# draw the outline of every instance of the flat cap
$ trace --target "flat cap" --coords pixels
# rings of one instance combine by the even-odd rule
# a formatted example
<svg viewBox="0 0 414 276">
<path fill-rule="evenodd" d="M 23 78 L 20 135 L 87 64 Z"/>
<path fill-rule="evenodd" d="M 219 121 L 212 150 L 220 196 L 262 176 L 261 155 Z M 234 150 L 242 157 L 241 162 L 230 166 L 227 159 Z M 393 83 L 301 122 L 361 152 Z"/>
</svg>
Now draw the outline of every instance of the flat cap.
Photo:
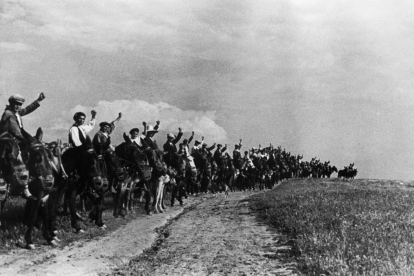
<svg viewBox="0 0 414 276">
<path fill-rule="evenodd" d="M 22 105 L 25 101 L 24 97 L 18 94 L 14 94 L 16 95 L 12 95 L 9 99 L 9 103 L 14 102 L 21 103 Z"/>
</svg>

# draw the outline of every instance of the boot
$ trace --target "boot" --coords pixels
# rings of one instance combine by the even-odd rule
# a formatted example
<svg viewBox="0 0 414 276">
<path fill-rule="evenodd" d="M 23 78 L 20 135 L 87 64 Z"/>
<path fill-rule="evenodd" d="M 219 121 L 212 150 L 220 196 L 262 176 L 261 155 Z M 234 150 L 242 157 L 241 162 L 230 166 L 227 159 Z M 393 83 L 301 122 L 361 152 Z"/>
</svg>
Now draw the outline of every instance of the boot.
<svg viewBox="0 0 414 276">
<path fill-rule="evenodd" d="M 36 198 L 29 192 L 28 187 L 26 184 L 24 191 L 23 189 L 22 195 L 21 193 L 22 198 L 29 200 L 36 200 Z"/>
</svg>

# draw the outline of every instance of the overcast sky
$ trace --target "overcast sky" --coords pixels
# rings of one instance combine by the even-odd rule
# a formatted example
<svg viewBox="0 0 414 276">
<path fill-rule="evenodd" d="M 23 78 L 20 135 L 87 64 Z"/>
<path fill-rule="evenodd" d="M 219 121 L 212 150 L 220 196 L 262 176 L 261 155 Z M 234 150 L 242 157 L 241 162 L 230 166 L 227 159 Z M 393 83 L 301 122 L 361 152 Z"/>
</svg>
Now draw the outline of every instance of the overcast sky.
<svg viewBox="0 0 414 276">
<path fill-rule="evenodd" d="M 0 0 L 0 100 L 5 106 L 10 95 L 17 93 L 24 95 L 29 103 L 44 91 L 47 97 L 38 110 L 23 119 L 25 128 L 33 133 L 39 125 L 43 128 L 47 140 L 66 139 L 74 111 L 98 110 L 98 122 L 114 120 L 119 111 L 125 116 L 112 135 L 119 144 L 123 132 L 135 127 L 142 129 L 141 121 L 161 120 L 161 132 L 156 138 L 163 145 L 166 132 L 175 131 L 180 126 L 187 132 L 195 130 L 197 138 L 204 135 L 208 143 L 219 142 L 230 144 L 231 151 L 239 138 L 243 138 L 244 148 L 272 143 L 309 159 L 316 156 L 341 168 L 354 161 L 361 177 L 413 180 L 414 176 L 414 21 L 414 5 L 412 1 L 365 1 L 361 0 L 333 1 L 312 0 L 300 1 L 209 0 L 199 1 L 77 0 Z"/>
</svg>

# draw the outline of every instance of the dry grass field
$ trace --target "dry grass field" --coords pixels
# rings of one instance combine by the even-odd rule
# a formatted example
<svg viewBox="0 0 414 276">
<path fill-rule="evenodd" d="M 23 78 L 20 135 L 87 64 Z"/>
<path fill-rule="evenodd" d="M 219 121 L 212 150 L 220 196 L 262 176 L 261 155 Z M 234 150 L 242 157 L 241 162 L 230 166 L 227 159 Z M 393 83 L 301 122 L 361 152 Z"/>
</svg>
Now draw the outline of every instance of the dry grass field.
<svg viewBox="0 0 414 276">
<path fill-rule="evenodd" d="M 253 196 L 254 208 L 259 211 L 259 217 L 289 236 L 294 244 L 294 252 L 302 261 L 301 270 L 309 275 L 412 275 L 414 268 L 414 204 L 414 185 L 398 181 L 384 180 L 372 180 L 357 179 L 350 181 L 345 181 L 337 179 L 299 179 L 286 181 L 271 191 Z"/>
</svg>

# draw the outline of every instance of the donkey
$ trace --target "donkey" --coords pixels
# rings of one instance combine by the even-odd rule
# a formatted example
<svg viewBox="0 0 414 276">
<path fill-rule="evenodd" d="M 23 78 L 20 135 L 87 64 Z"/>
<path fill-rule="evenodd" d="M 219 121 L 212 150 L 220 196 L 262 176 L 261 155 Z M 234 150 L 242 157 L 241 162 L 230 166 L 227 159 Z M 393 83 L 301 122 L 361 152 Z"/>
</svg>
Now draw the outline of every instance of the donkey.
<svg viewBox="0 0 414 276">
<path fill-rule="evenodd" d="M 21 152 L 16 139 L 8 133 L 3 133 L 0 137 L 0 142 L 3 147 L 3 157 L 0 162 L 3 176 L 10 189 L 6 189 L 6 195 L 2 198 L 0 214 L 1 217 L 8 197 L 18 195 L 20 191 L 12 189 L 14 187 L 24 187 L 28 182 L 28 187 L 35 200 L 26 200 L 25 215 L 27 226 L 27 230 L 25 234 L 26 249 L 35 249 L 32 238 L 32 234 L 34 226 L 42 200 L 45 194 L 47 189 L 53 185 L 54 180 L 52 168 L 47 157 L 47 151 L 42 142 L 43 131 L 40 127 L 34 137 L 22 129 L 22 134 L 27 142 L 24 154 Z M 46 231 L 41 232 L 49 245 L 57 245 L 55 239 Z"/>
<path fill-rule="evenodd" d="M 114 189 L 113 193 L 114 203 L 114 211 L 113 213 L 114 217 L 125 216 L 128 209 L 132 211 L 133 197 L 137 185 L 141 184 L 141 187 L 137 188 L 144 190 L 145 204 L 145 209 L 148 215 L 150 211 L 149 205 L 151 200 L 151 195 L 147 185 L 149 185 L 148 181 L 151 177 L 151 171 L 147 164 L 147 157 L 138 147 L 134 145 L 130 138 L 124 133 L 123 136 L 125 142 L 117 146 L 115 149 L 116 154 L 125 168 L 127 174 L 126 178 L 122 183 L 122 185 L 117 185 Z M 141 177 L 139 171 L 142 170 Z"/>
<path fill-rule="evenodd" d="M 78 233 L 83 231 L 78 222 L 79 218 L 76 208 L 76 195 L 90 188 L 95 194 L 94 206 L 89 216 L 99 228 L 106 228 L 103 222 L 102 217 L 103 208 L 101 199 L 103 183 L 103 175 L 99 165 L 97 153 L 94 150 L 89 136 L 87 136 L 85 143 L 81 146 L 67 149 L 61 157 L 63 171 L 68 175 L 67 184 L 65 195 L 66 199 L 69 204 L 71 219 L 71 225 L 75 230 Z"/>
</svg>

